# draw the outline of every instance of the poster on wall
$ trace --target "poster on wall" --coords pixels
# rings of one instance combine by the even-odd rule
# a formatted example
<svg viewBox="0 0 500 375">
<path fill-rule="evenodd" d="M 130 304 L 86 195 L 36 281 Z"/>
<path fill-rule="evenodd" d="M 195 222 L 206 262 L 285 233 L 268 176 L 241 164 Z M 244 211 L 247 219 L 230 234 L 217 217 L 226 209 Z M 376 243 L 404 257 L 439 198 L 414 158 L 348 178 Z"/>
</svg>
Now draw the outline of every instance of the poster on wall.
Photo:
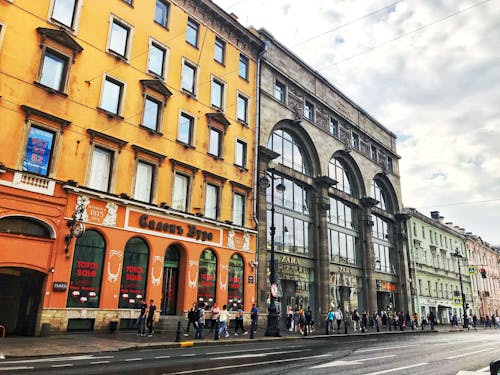
<svg viewBox="0 0 500 375">
<path fill-rule="evenodd" d="M 119 308 L 139 308 L 141 299 L 145 297 L 147 276 L 148 260 L 149 255 L 147 251 L 143 253 L 132 251 L 128 251 L 126 248 L 124 255 L 124 259 L 121 282 L 120 291 Z"/>
<path fill-rule="evenodd" d="M 38 128 L 31 126 L 28 136 L 28 142 L 26 148 L 25 158 L 23 162 L 23 170 L 28 172 L 35 173 L 40 175 L 47 176 L 52 148 L 53 145 L 54 133 Z"/>
<path fill-rule="evenodd" d="M 216 275 L 217 265 L 215 256 L 211 250 L 205 250 L 202 254 L 200 258 L 199 265 L 198 288 L 198 302 L 206 302 L 210 308 L 215 302 L 216 282 Z"/>
<path fill-rule="evenodd" d="M 235 254 L 231 258 L 229 264 L 229 268 L 228 275 L 229 279 L 228 296 L 228 310 L 237 310 L 239 305 L 243 305 L 243 288 L 244 272 L 243 259 L 239 255 Z"/>
</svg>

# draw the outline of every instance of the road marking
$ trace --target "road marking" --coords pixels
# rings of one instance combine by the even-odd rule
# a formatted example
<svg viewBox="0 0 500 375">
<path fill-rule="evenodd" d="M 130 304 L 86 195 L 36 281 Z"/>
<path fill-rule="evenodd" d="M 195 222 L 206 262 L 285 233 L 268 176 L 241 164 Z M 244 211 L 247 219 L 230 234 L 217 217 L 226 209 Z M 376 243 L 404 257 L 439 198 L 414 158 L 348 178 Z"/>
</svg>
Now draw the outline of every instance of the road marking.
<svg viewBox="0 0 500 375">
<path fill-rule="evenodd" d="M 269 348 L 264 348 L 248 349 L 242 350 L 232 351 L 232 353 L 242 352 L 261 351 L 271 351 L 276 349 L 273 347 L 267 347 Z M 228 352 L 226 351 L 221 351 L 217 352 L 209 352 L 205 354 L 207 355 L 212 355 L 225 354 Z M 300 348 L 304 346 L 299 346 L 295 345 L 293 346 L 287 346 L 287 349 L 292 348 Z"/>
<path fill-rule="evenodd" d="M 21 366 L 17 367 L 10 367 L 0 368 L 0 371 L 4 371 L 21 370 L 31 370 L 35 368 L 33 367 L 24 366 Z"/>
<path fill-rule="evenodd" d="M 177 372 L 175 373 L 181 375 L 184 374 L 188 374 L 202 372 L 207 372 L 217 370 L 221 370 L 234 368 L 245 367 L 254 367 L 254 366 L 270 364 L 287 362 L 298 361 L 302 361 L 310 359 L 329 357 L 332 355 L 328 354 L 321 354 L 323 355 L 318 355 L 307 357 L 299 357 L 280 360 L 265 361 L 261 362 L 256 362 L 245 364 L 232 365 L 228 365 L 217 367 L 212 367 L 200 369 L 183 371 L 181 372 Z"/>
<path fill-rule="evenodd" d="M 90 364 L 101 364 L 110 363 L 110 361 L 106 361 L 108 360 L 104 361 L 98 361 L 90 362 Z"/>
<path fill-rule="evenodd" d="M 368 349 L 364 349 L 356 350 L 355 352 L 357 353 L 370 352 L 374 351 L 392 349 L 396 349 L 408 347 L 413 347 L 417 346 L 416 344 L 412 344 L 410 345 L 405 345 L 386 347 L 374 348 Z"/>
<path fill-rule="evenodd" d="M 385 358 L 394 357 L 397 355 L 385 355 L 387 356 L 382 356 L 367 358 L 360 359 L 349 361 L 338 360 L 311 367 L 309 368 L 311 369 L 326 368 L 331 367 L 344 366 L 353 365 L 357 365 L 361 364 L 366 361 L 375 360 Z"/>
<path fill-rule="evenodd" d="M 462 357 L 470 355 L 475 354 L 486 351 L 493 349 L 494 349 L 493 347 L 489 347 L 484 349 L 472 352 L 468 352 L 458 355 L 450 357 L 446 357 L 446 359 L 455 359 L 461 357 Z"/>
<path fill-rule="evenodd" d="M 245 358 L 254 358 L 263 357 L 271 355 L 284 354 L 301 352 L 310 351 L 313 349 L 302 349 L 300 350 L 285 351 L 277 352 L 258 353 L 252 354 L 246 354 L 231 356 L 220 357 L 214 358 L 210 358 L 210 360 L 232 359 Z"/>
<path fill-rule="evenodd" d="M 67 367 L 71 367 L 74 365 L 72 364 L 61 364 L 57 365 L 52 365 L 50 366 L 54 368 Z"/>
<path fill-rule="evenodd" d="M 125 361 L 141 361 L 144 359 L 142 358 L 127 358 L 129 359 L 125 359 Z"/>
<path fill-rule="evenodd" d="M 416 367 L 417 367 L 429 364 L 427 363 L 417 363 L 419 364 L 410 365 L 396 368 L 369 373 L 365 374 L 366 375 L 376 375 L 388 373 L 398 371 Z"/>
<path fill-rule="evenodd" d="M 490 372 L 490 366 L 488 366 L 481 369 L 475 371 L 479 372 Z"/>
<path fill-rule="evenodd" d="M 197 354 L 185 354 L 181 355 L 181 357 L 192 357 L 196 355 Z"/>
<path fill-rule="evenodd" d="M 163 359 L 170 358 L 172 357 L 167 355 L 165 356 L 159 356 L 153 357 L 156 359 Z"/>
<path fill-rule="evenodd" d="M 0 362 L 3 364 L 11 364 L 30 363 L 53 362 L 67 361 L 86 360 L 96 359 L 113 358 L 113 356 L 106 356 L 96 357 L 92 355 L 81 355 L 81 356 L 59 357 L 44 358 L 27 360 L 5 361 Z"/>
</svg>

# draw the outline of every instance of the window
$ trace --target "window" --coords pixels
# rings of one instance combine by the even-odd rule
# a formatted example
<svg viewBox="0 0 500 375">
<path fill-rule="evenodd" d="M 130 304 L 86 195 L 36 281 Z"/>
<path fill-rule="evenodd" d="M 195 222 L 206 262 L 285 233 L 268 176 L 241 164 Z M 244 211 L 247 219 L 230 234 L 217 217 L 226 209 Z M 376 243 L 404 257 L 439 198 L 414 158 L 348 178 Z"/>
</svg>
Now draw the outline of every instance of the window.
<svg viewBox="0 0 500 375">
<path fill-rule="evenodd" d="M 172 204 L 172 208 L 178 210 L 186 212 L 188 204 L 189 177 L 179 173 L 175 173 L 174 184 Z"/>
<path fill-rule="evenodd" d="M 198 42 L 199 24 L 190 18 L 188 18 L 186 36 L 186 41 L 190 44 L 196 47 L 198 46 Z"/>
<path fill-rule="evenodd" d="M 210 127 L 209 132 L 209 148 L 208 153 L 215 156 L 220 157 L 221 157 L 222 152 L 222 132 L 218 129 Z"/>
<path fill-rule="evenodd" d="M 147 127 L 147 128 L 155 131 L 159 131 L 160 129 L 161 114 L 163 103 L 154 98 L 147 95 L 145 98 L 143 120 L 143 126 Z"/>
<path fill-rule="evenodd" d="M 223 109 L 224 91 L 224 83 L 220 81 L 217 79 L 213 78 L 212 80 L 211 91 L 211 104 L 212 106 L 222 110 Z"/>
<path fill-rule="evenodd" d="M 195 95 L 195 87 L 196 81 L 197 67 L 194 65 L 186 61 L 184 61 L 182 71 L 182 76 L 181 89 L 186 92 L 191 93 L 189 94 Z"/>
<path fill-rule="evenodd" d="M 68 74 L 69 58 L 66 56 L 49 49 L 46 49 L 43 57 L 40 75 L 39 79 L 39 83 L 45 86 L 61 92 L 65 92 L 66 83 Z"/>
<path fill-rule="evenodd" d="M 111 175 L 113 160 L 114 153 L 113 152 L 100 147 L 95 146 L 93 151 L 88 186 L 90 188 L 101 191 L 109 191 L 110 184 L 111 180 Z"/>
<path fill-rule="evenodd" d="M 75 24 L 77 7 L 78 5 L 78 0 L 55 0 L 52 12 L 51 18 L 56 21 L 72 29 L 74 28 Z"/>
<path fill-rule="evenodd" d="M 131 28 L 123 22 L 113 18 L 112 21 L 109 40 L 108 51 L 119 56 L 123 58 L 128 58 L 129 51 L 130 47 L 131 37 Z"/>
<path fill-rule="evenodd" d="M 133 0 L 123 0 L 124 2 L 132 6 L 133 4 Z"/>
<path fill-rule="evenodd" d="M 372 160 L 376 162 L 377 162 L 377 148 L 375 146 L 371 145 L 371 151 L 370 155 Z"/>
<path fill-rule="evenodd" d="M 387 157 L 387 169 L 389 172 L 393 172 L 393 161 L 391 157 Z"/>
<path fill-rule="evenodd" d="M 238 193 L 234 193 L 233 196 L 233 220 L 232 220 L 235 225 L 243 226 L 244 224 L 244 202 L 245 198 L 244 195 Z"/>
<path fill-rule="evenodd" d="M 351 172 L 347 167 L 344 162 L 340 159 L 333 157 L 335 158 L 330 159 L 329 165 L 328 176 L 337 181 L 335 188 L 351 195 L 355 194 L 353 183 L 352 185 L 351 179 L 353 179 Z"/>
<path fill-rule="evenodd" d="M 278 130 L 274 131 L 269 140 L 267 147 L 281 155 L 276 160 L 280 163 L 286 166 L 294 169 L 294 170 L 307 175 L 311 175 L 311 171 L 310 164 L 306 156 L 302 154 L 301 145 L 298 139 L 296 138 L 290 133 L 279 128 Z"/>
<path fill-rule="evenodd" d="M 233 254 L 229 260 L 228 275 L 229 280 L 228 291 L 228 301 L 227 305 L 229 310 L 236 311 L 242 307 L 243 303 L 244 289 L 244 262 L 242 257 L 237 254 Z"/>
<path fill-rule="evenodd" d="M 247 149 L 247 145 L 244 141 L 240 140 L 236 140 L 235 160 L 235 164 L 241 167 L 246 167 Z"/>
<path fill-rule="evenodd" d="M 23 163 L 23 171 L 38 174 L 44 176 L 48 176 L 50 169 L 55 137 L 55 133 L 35 126 L 31 126 L 28 136 L 28 142 L 27 142 L 25 155 Z"/>
<path fill-rule="evenodd" d="M 246 124 L 248 123 L 248 98 L 247 98 L 241 94 L 238 94 L 237 99 L 237 120 Z"/>
<path fill-rule="evenodd" d="M 336 137 L 338 137 L 338 121 L 334 118 L 330 117 L 329 126 L 329 128 L 330 134 Z"/>
<path fill-rule="evenodd" d="M 148 273 L 149 247 L 143 239 L 135 237 L 129 240 L 125 247 L 123 257 L 123 264 L 120 287 L 120 297 L 118 307 L 121 308 L 140 308 L 140 300 L 146 297 L 146 285 Z"/>
<path fill-rule="evenodd" d="M 194 118 L 184 113 L 181 113 L 179 123 L 179 129 L 178 136 L 177 140 L 187 145 L 191 145 L 192 143 L 192 137 L 194 125 Z"/>
<path fill-rule="evenodd" d="M 153 181 L 154 171 L 154 166 L 145 162 L 139 161 L 137 164 L 137 168 L 135 184 L 134 195 L 134 199 L 147 203 L 151 202 L 152 194 Z"/>
<path fill-rule="evenodd" d="M 359 149 L 359 137 L 356 133 L 352 133 L 351 136 L 351 144 L 352 148 L 357 149 Z"/>
<path fill-rule="evenodd" d="M 156 5 L 155 10 L 154 21 L 164 27 L 168 27 L 169 5 L 170 4 L 165 1 L 161 0 L 156 0 Z"/>
<path fill-rule="evenodd" d="M 121 111 L 121 105 L 123 92 L 124 88 L 124 84 L 108 76 L 106 76 L 104 80 L 101 102 L 101 108 L 106 111 L 116 115 L 119 115 Z"/>
<path fill-rule="evenodd" d="M 214 53 L 214 60 L 222 64 L 226 63 L 225 62 L 225 54 L 226 44 L 223 40 L 218 37 L 215 38 Z"/>
<path fill-rule="evenodd" d="M 239 71 L 239 76 L 244 79 L 247 80 L 249 79 L 249 59 L 246 57 L 240 54 L 239 62 L 239 66 L 238 73 Z"/>
<path fill-rule="evenodd" d="M 285 103 L 286 93 L 286 85 L 278 81 L 275 81 L 274 92 L 274 97 L 278 100 L 283 103 Z"/>
<path fill-rule="evenodd" d="M 311 121 L 314 121 L 314 105 L 308 101 L 305 101 L 304 112 L 304 114 L 307 119 Z"/>
<path fill-rule="evenodd" d="M 213 219 L 217 219 L 219 215 L 219 187 L 211 184 L 206 184 L 205 207 L 205 217 Z"/>
<path fill-rule="evenodd" d="M 199 263 L 198 288 L 197 297 L 197 301 L 204 302 L 208 303 L 208 308 L 212 307 L 216 300 L 217 280 L 217 259 L 213 251 L 207 249 L 202 252 L 200 256 Z"/>
<path fill-rule="evenodd" d="M 165 70 L 167 53 L 167 49 L 159 44 L 151 40 L 149 51 L 148 62 L 148 72 L 153 74 L 161 78 L 165 78 Z"/>
</svg>

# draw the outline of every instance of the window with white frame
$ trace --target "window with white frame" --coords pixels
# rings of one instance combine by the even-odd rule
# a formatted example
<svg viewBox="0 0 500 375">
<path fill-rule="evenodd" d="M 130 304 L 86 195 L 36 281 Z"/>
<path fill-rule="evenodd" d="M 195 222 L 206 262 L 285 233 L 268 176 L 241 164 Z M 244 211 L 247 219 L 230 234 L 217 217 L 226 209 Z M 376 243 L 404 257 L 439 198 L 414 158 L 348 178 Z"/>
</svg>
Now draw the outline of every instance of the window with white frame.
<svg viewBox="0 0 500 375">
<path fill-rule="evenodd" d="M 121 82 L 109 76 L 105 76 L 103 85 L 101 101 L 100 108 L 112 114 L 119 115 L 121 111 L 122 98 L 124 89 L 124 84 Z"/>
<path fill-rule="evenodd" d="M 101 147 L 95 146 L 93 150 L 88 184 L 89 188 L 105 192 L 109 191 L 110 186 L 111 182 L 111 176 L 112 168 L 113 164 L 114 152 L 107 149 Z"/>
<path fill-rule="evenodd" d="M 216 128 L 210 126 L 209 131 L 209 147 L 208 152 L 209 154 L 217 157 L 221 157 L 222 153 L 222 143 L 223 135 L 222 131 Z"/>
<path fill-rule="evenodd" d="M 69 28 L 73 29 L 75 28 L 76 18 L 79 0 L 54 0 L 52 11 L 51 18 L 61 24 Z"/>
<path fill-rule="evenodd" d="M 211 91 L 211 105 L 216 108 L 222 110 L 223 110 L 224 94 L 224 90 L 225 86 L 223 82 L 215 78 L 212 78 Z"/>
<path fill-rule="evenodd" d="M 198 44 L 199 24 L 197 22 L 190 18 L 188 18 L 187 24 L 186 37 L 186 41 L 190 44 L 196 47 L 198 46 Z"/>
<path fill-rule="evenodd" d="M 65 92 L 68 75 L 69 63 L 70 59 L 69 57 L 51 49 L 47 48 L 44 50 L 40 72 L 39 83 L 50 88 L 61 92 Z"/>
<path fill-rule="evenodd" d="M 239 67 L 238 71 L 239 77 L 244 78 L 242 79 L 248 80 L 249 78 L 249 59 L 243 55 L 241 54 L 240 53 L 239 62 Z"/>
<path fill-rule="evenodd" d="M 244 168 L 246 167 L 247 151 L 247 143 L 239 139 L 237 141 L 236 139 L 235 156 L 235 163 L 236 165 Z"/>
<path fill-rule="evenodd" d="M 187 145 L 192 145 L 193 137 L 194 121 L 194 117 L 182 112 L 180 115 L 179 123 L 178 136 L 177 140 Z"/>
<path fill-rule="evenodd" d="M 237 99 L 237 120 L 246 124 L 248 123 L 248 98 L 241 94 L 238 94 Z"/>
<path fill-rule="evenodd" d="M 234 193 L 233 194 L 233 224 L 237 225 L 242 226 L 244 225 L 245 205 L 245 196 L 242 194 L 236 192 Z"/>
<path fill-rule="evenodd" d="M 108 51 L 123 58 L 128 58 L 130 48 L 132 31 L 131 27 L 124 22 L 119 20 L 115 18 L 112 18 L 109 37 Z"/>
<path fill-rule="evenodd" d="M 154 174 L 155 170 L 153 165 L 142 161 L 138 161 L 137 166 L 135 185 L 134 194 L 134 199 L 147 203 L 151 202 L 152 197 L 153 183 Z"/>
<path fill-rule="evenodd" d="M 184 91 L 194 95 L 196 94 L 195 90 L 196 86 L 197 72 L 197 66 L 187 61 L 183 62 L 182 72 L 181 89 Z"/>
<path fill-rule="evenodd" d="M 275 81 L 274 92 L 274 97 L 278 100 L 283 103 L 285 103 L 286 97 L 286 88 L 285 84 L 277 80 Z"/>
<path fill-rule="evenodd" d="M 159 132 L 160 130 L 161 119 L 162 117 L 163 103 L 159 100 L 151 96 L 147 95 L 146 94 L 144 104 L 143 125 L 149 129 Z"/>
<path fill-rule="evenodd" d="M 54 145 L 56 137 L 56 133 L 47 129 L 33 125 L 32 125 L 29 130 L 22 170 L 28 172 L 44 176 L 48 176 L 50 172 L 52 163 Z"/>
<path fill-rule="evenodd" d="M 153 74 L 163 79 L 165 78 L 167 53 L 168 49 L 155 41 L 151 41 L 150 43 L 148 59 L 148 72 Z"/>
<path fill-rule="evenodd" d="M 314 106 L 311 102 L 307 101 L 305 101 L 304 110 L 304 114 L 305 118 L 311 121 L 314 121 Z"/>
<path fill-rule="evenodd" d="M 220 64 L 224 64 L 225 62 L 225 56 L 226 44 L 221 38 L 217 37 L 215 38 L 214 53 L 214 60 L 220 63 Z"/>
<path fill-rule="evenodd" d="M 173 193 L 172 202 L 172 208 L 178 210 L 186 212 L 188 205 L 189 178 L 189 177 L 183 174 L 179 173 L 175 173 Z"/>
<path fill-rule="evenodd" d="M 205 203 L 205 211 L 204 216 L 213 219 L 217 219 L 219 215 L 219 197 L 220 187 L 209 183 L 208 182 L 206 186 Z"/>
<path fill-rule="evenodd" d="M 164 27 L 168 27 L 169 9 L 170 6 L 169 3 L 163 0 L 156 0 L 155 13 L 154 17 L 154 21 Z"/>
</svg>

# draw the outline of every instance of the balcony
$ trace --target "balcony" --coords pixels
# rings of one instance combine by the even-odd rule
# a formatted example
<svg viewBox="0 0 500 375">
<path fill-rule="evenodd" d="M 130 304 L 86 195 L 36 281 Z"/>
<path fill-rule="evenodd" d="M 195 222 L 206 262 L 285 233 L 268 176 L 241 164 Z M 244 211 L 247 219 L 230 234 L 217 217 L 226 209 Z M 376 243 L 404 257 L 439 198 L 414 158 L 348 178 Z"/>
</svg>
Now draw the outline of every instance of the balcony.
<svg viewBox="0 0 500 375">
<path fill-rule="evenodd" d="M 28 191 L 51 196 L 54 194 L 55 185 L 55 181 L 44 177 L 22 172 L 15 172 L 12 183 L 12 187 Z"/>
</svg>

